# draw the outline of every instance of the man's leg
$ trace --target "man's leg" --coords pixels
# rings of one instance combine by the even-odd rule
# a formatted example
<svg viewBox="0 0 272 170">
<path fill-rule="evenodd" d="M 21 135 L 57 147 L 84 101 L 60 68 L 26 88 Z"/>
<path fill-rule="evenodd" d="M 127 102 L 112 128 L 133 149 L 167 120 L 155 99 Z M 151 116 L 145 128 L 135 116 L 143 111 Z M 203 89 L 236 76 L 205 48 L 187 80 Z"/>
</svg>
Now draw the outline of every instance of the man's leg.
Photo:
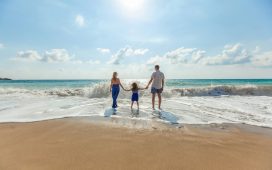
<svg viewBox="0 0 272 170">
<path fill-rule="evenodd" d="M 158 108 L 161 109 L 161 93 L 158 93 L 158 100 L 159 98 L 158 103 Z"/>
<path fill-rule="evenodd" d="M 152 108 L 154 111 L 155 107 L 154 108 L 155 101 L 155 93 L 152 93 Z"/>
</svg>

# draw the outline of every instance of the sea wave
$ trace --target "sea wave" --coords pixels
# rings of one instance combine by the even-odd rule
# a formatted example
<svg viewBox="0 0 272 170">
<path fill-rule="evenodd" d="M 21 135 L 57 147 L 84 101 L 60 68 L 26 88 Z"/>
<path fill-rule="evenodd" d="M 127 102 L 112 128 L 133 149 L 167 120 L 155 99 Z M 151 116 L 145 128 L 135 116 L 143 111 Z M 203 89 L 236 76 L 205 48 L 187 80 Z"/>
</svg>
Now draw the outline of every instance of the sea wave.
<svg viewBox="0 0 272 170">
<path fill-rule="evenodd" d="M 249 96 L 272 96 L 272 86 L 264 86 L 244 85 L 235 85 L 237 86 L 231 85 L 224 85 L 222 86 L 200 87 L 201 88 L 191 88 L 173 89 L 172 92 L 175 93 L 180 93 L 181 96 L 213 96 L 230 95 Z"/>
<path fill-rule="evenodd" d="M 200 87 L 196 87 L 176 88 L 166 87 L 162 95 L 167 98 L 181 96 L 215 96 L 228 95 L 251 96 L 272 96 L 272 86 L 266 86 L 244 85 L 219 85 L 217 86 Z M 73 96 L 79 96 L 91 98 L 106 98 L 111 96 L 109 87 L 109 83 L 99 83 L 89 87 L 77 88 L 58 88 L 38 89 L 34 89 L 7 87 L 0 87 L 0 94 L 8 94 L 19 93 L 23 94 L 44 95 L 53 95 L 62 97 Z M 131 94 L 131 93 L 121 90 L 119 97 L 122 98 L 128 98 Z M 150 95 L 150 90 L 144 90 L 139 92 L 141 96 L 146 96 Z M 123 86 L 128 87 L 131 85 L 128 83 Z"/>
</svg>

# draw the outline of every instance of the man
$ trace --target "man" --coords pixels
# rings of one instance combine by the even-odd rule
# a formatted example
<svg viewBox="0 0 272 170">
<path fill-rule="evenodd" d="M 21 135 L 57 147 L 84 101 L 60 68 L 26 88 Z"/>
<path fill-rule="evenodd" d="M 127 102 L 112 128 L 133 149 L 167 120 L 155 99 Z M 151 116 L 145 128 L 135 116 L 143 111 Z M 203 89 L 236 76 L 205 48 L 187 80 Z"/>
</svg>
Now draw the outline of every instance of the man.
<svg viewBox="0 0 272 170">
<path fill-rule="evenodd" d="M 154 71 L 149 82 L 147 86 L 146 87 L 147 89 L 152 82 L 151 90 L 152 96 L 152 109 L 155 110 L 154 103 L 155 105 L 155 96 L 157 93 L 159 101 L 158 102 L 158 108 L 161 109 L 161 94 L 163 90 L 164 86 L 164 78 L 165 80 L 164 74 L 158 69 L 160 69 L 159 65 L 155 65 L 155 73 Z"/>
</svg>

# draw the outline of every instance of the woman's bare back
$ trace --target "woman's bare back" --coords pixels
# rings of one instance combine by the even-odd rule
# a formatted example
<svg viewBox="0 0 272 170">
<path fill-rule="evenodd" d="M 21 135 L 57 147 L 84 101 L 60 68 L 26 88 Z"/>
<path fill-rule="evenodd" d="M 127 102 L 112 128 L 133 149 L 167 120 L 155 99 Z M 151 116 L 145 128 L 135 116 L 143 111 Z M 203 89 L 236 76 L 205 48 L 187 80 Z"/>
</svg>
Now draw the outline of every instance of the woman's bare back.
<svg viewBox="0 0 272 170">
<path fill-rule="evenodd" d="M 119 78 L 114 79 L 116 80 L 113 79 L 111 80 L 112 84 L 120 84 L 120 82 Z"/>
</svg>

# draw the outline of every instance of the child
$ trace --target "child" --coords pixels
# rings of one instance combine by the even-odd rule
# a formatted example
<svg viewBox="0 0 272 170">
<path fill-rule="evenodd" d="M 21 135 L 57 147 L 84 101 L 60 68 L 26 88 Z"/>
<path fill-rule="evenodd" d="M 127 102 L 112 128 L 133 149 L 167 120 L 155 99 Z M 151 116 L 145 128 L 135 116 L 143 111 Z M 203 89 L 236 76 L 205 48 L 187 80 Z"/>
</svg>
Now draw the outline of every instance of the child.
<svg viewBox="0 0 272 170">
<path fill-rule="evenodd" d="M 133 82 L 130 90 L 124 90 L 127 91 L 132 91 L 131 104 L 131 110 L 133 107 L 134 102 L 138 103 L 137 104 L 137 108 L 139 111 L 139 105 L 138 101 L 139 97 L 138 91 L 141 90 L 147 89 L 145 88 L 139 88 L 137 84 L 137 83 L 134 82 L 134 84 Z"/>
</svg>

